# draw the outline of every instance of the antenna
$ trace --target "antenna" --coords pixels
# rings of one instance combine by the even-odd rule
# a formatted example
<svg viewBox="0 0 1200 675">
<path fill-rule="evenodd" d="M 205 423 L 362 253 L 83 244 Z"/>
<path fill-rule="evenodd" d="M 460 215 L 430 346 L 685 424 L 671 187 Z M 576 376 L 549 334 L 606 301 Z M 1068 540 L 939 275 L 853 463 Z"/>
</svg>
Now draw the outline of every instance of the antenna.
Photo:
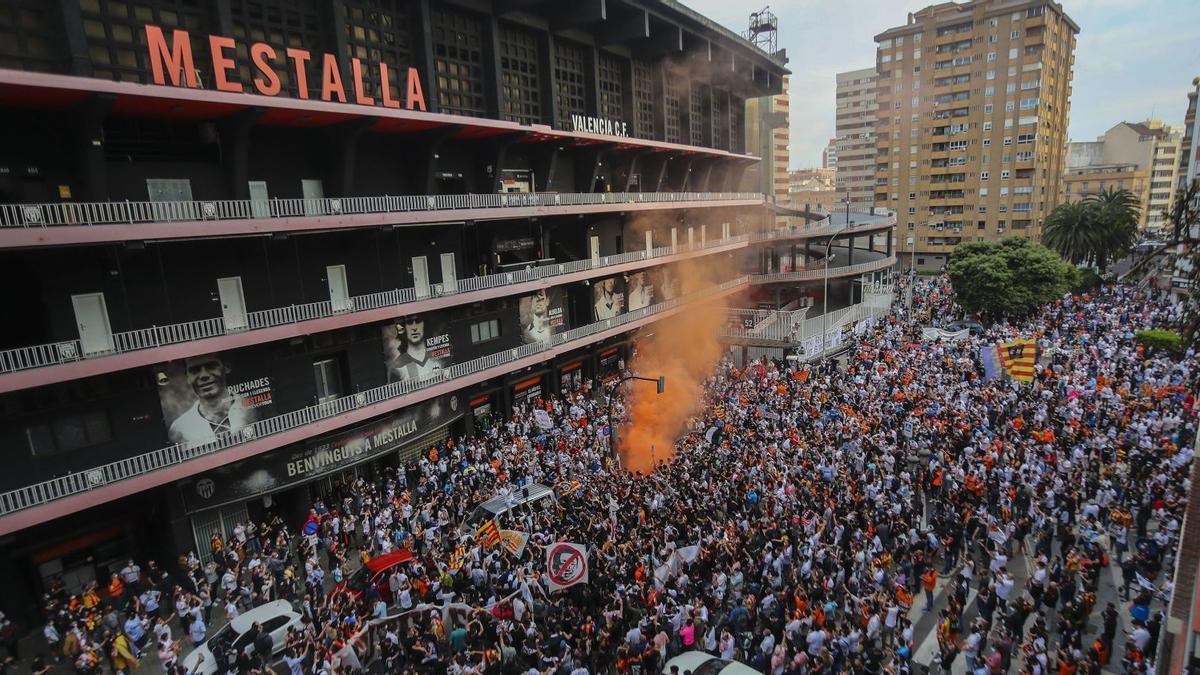
<svg viewBox="0 0 1200 675">
<path fill-rule="evenodd" d="M 769 54 L 775 54 L 778 50 L 777 34 L 778 28 L 778 21 L 775 15 L 770 11 L 769 6 L 765 7 L 757 12 L 752 12 L 749 17 L 749 26 L 743 35 L 748 40 L 756 46 Z"/>
</svg>

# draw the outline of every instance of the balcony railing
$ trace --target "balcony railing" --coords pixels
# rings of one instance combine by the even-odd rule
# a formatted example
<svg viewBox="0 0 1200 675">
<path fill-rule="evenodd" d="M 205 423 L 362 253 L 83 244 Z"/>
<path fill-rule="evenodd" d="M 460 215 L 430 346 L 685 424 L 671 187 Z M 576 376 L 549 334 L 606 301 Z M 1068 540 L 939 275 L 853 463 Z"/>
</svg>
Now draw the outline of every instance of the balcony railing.
<svg viewBox="0 0 1200 675">
<path fill-rule="evenodd" d="M 682 244 L 601 257 L 594 264 L 591 258 L 457 280 L 454 285 L 432 284 L 426 292 L 413 288 L 396 289 L 351 297 L 336 308 L 330 300 L 248 312 L 244 328 L 228 329 L 222 317 L 212 318 L 133 330 L 113 334 L 113 349 L 84 354 L 81 342 L 77 339 L 0 351 L 0 374 L 55 365 L 91 358 L 160 347 L 174 344 L 357 312 L 398 306 L 409 303 L 539 280 L 556 276 L 721 247 L 749 241 L 748 234 L 692 244 Z"/>
<path fill-rule="evenodd" d="M 804 224 L 772 229 L 756 232 L 751 235 L 751 241 L 755 243 L 779 239 L 786 239 L 809 235 L 816 236 L 835 234 L 851 234 L 858 231 L 872 229 L 888 224 L 892 217 L 870 213 L 866 210 L 851 208 L 851 218 L 857 216 L 862 220 L 849 227 L 832 224 L 833 215 L 828 215 L 821 219 Z M 839 209 L 835 215 L 844 222 L 844 209 Z"/>
<path fill-rule="evenodd" d="M 76 471 L 39 483 L 0 494 L 0 517 L 198 458 L 256 439 L 273 435 L 394 399 L 445 382 L 498 367 L 653 315 L 670 310 L 682 304 L 696 302 L 745 285 L 748 277 L 742 276 L 687 296 L 662 302 L 609 319 L 582 326 L 556 335 L 549 341 L 525 345 L 451 366 L 437 375 L 420 381 L 394 382 L 256 422 L 239 430 L 217 434 L 215 440 L 204 443 L 181 443 L 81 471 Z"/>
<path fill-rule="evenodd" d="M 784 272 L 750 275 L 750 283 L 757 284 L 793 281 L 819 280 L 827 277 L 841 277 L 881 270 L 895 265 L 896 257 L 892 256 L 877 260 L 846 266 L 837 266 L 829 268 L 828 271 L 824 268 Z"/>
<path fill-rule="evenodd" d="M 506 193 L 357 197 L 302 199 L 158 201 L 76 202 L 0 205 L 0 227 L 38 227 L 291 218 L 440 211 L 451 210 L 655 203 L 680 203 L 704 201 L 762 200 L 762 194 L 741 192 L 635 192 L 631 193 Z"/>
<path fill-rule="evenodd" d="M 820 336 L 828 329 L 841 328 L 864 319 L 881 317 L 888 313 L 893 297 L 893 287 L 889 284 L 882 284 L 866 293 L 863 302 L 828 313 L 828 317 L 823 316 L 807 317 L 807 309 L 794 311 L 728 310 L 727 314 L 730 318 L 739 320 L 748 312 L 754 312 L 755 327 L 749 328 L 731 323 L 726 325 L 722 333 L 723 337 L 752 342 L 779 343 L 790 345 L 800 345 L 814 336 Z"/>
</svg>

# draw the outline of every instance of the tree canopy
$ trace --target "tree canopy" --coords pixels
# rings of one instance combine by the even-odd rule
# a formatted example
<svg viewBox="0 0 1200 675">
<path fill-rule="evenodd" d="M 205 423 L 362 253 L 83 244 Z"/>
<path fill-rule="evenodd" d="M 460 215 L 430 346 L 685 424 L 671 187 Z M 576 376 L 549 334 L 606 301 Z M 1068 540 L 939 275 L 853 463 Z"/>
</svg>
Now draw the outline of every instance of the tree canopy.
<svg viewBox="0 0 1200 675">
<path fill-rule="evenodd" d="M 957 246 L 949 261 L 949 273 L 959 304 L 969 311 L 997 315 L 1027 315 L 1045 303 L 1053 301 L 1068 292 L 1077 279 L 1077 270 L 1043 245 L 1023 237 L 1009 237 L 1000 240 L 968 243 Z"/>
<path fill-rule="evenodd" d="M 1128 254 L 1136 242 L 1139 200 L 1127 190 L 1119 190 L 1109 187 L 1081 202 L 1068 202 L 1058 205 L 1047 217 L 1044 224 L 1042 241 L 1066 259 L 1076 264 L 1084 263 L 1096 265 L 1103 274 L 1110 262 Z"/>
</svg>

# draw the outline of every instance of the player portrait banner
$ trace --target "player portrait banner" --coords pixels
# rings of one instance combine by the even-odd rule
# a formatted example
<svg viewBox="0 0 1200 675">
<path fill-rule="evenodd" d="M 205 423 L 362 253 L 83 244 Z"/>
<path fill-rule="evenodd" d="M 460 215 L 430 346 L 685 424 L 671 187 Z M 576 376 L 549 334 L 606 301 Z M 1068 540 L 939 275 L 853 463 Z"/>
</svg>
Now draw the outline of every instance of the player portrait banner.
<svg viewBox="0 0 1200 675">
<path fill-rule="evenodd" d="M 673 268 L 669 266 L 665 266 L 654 269 L 651 273 L 651 278 L 655 296 L 654 302 L 660 302 L 673 299 L 679 297 L 680 293 L 678 276 Z"/>
<path fill-rule="evenodd" d="M 593 282 L 593 299 L 594 317 L 597 322 L 610 319 L 626 312 L 624 285 L 618 277 L 607 277 Z"/>
<path fill-rule="evenodd" d="M 655 290 L 650 275 L 647 271 L 640 271 L 629 274 L 627 288 L 627 303 L 629 312 L 647 307 L 655 302 Z"/>
<path fill-rule="evenodd" d="M 551 544 L 545 547 L 546 555 L 546 573 L 543 577 L 550 591 L 560 590 L 588 581 L 588 565 L 586 548 L 581 544 L 560 542 Z"/>
<path fill-rule="evenodd" d="M 462 416 L 464 407 L 456 395 L 447 395 L 405 408 L 384 418 L 219 467 L 178 482 L 186 510 L 190 512 L 254 498 L 338 472 L 393 452 L 423 452 L 428 449 L 423 443 L 432 443 L 442 438 L 446 427 Z"/>
<path fill-rule="evenodd" d="M 406 315 L 393 323 L 385 324 L 382 328 L 382 338 L 385 364 L 387 369 L 389 382 L 414 382 L 439 377 L 443 370 L 454 364 L 452 346 L 446 323 L 442 317 L 435 313 Z"/>
<path fill-rule="evenodd" d="M 519 318 L 521 329 L 521 340 L 524 345 L 539 342 L 550 342 L 553 336 L 565 328 L 565 316 L 562 289 L 558 287 L 540 290 L 534 293 L 520 298 L 518 302 Z"/>
<path fill-rule="evenodd" d="M 241 432 L 255 422 L 273 415 L 273 394 L 271 377 L 256 369 L 256 360 L 244 354 L 235 357 L 225 353 L 212 353 L 160 364 L 153 368 L 168 439 L 173 443 L 201 444 L 214 441 L 221 432 Z"/>
</svg>

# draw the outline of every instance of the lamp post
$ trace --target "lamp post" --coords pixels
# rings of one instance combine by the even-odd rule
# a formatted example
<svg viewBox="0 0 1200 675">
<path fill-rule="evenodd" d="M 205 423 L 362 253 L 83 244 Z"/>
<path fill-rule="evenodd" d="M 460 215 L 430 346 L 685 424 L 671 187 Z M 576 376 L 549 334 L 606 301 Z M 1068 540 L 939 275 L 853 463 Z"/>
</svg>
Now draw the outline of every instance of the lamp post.
<svg viewBox="0 0 1200 675">
<path fill-rule="evenodd" d="M 630 380 L 638 380 L 656 383 L 658 396 L 665 392 L 665 376 L 660 376 L 656 378 L 650 378 L 633 375 L 628 375 L 614 383 L 608 393 L 608 403 L 607 410 L 609 429 L 610 431 L 609 436 L 610 452 L 615 460 L 619 463 L 620 459 L 617 449 L 617 430 L 618 426 L 615 421 L 613 414 L 614 394 L 621 384 Z"/>
</svg>

